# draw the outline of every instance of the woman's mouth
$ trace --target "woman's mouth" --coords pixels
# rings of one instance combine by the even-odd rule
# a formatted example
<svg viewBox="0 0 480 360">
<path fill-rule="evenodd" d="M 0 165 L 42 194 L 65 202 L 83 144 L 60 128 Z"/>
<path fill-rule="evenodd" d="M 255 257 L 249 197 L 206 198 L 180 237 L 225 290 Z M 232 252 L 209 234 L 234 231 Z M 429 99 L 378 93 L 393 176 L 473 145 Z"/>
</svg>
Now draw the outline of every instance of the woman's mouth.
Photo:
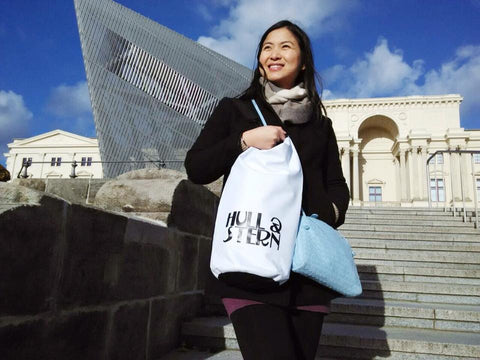
<svg viewBox="0 0 480 360">
<path fill-rule="evenodd" d="M 268 66 L 269 70 L 274 71 L 278 71 L 282 69 L 283 67 L 283 65 L 281 64 L 272 64 Z"/>
</svg>

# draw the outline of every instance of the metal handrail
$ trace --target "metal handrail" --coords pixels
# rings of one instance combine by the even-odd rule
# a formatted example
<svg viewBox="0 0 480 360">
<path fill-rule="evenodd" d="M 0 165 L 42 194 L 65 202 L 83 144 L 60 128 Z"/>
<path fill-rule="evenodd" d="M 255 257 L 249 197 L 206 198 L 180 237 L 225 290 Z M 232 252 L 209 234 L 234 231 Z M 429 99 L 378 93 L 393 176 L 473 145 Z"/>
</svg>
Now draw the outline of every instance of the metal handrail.
<svg viewBox="0 0 480 360">
<path fill-rule="evenodd" d="M 475 171 L 474 172 L 475 166 L 473 154 L 480 154 L 480 151 L 476 150 L 439 150 L 435 152 L 427 159 L 426 164 L 427 183 L 429 207 L 432 208 L 432 202 L 430 178 L 430 161 L 438 155 L 446 153 L 451 154 L 455 153 L 460 154 L 470 154 L 472 172 L 473 194 L 475 218 L 475 226 L 478 230 L 479 226 L 478 203 L 479 199 L 477 193 Z M 456 209 L 454 189 L 453 170 L 456 170 L 460 172 L 460 188 L 462 200 L 463 221 L 466 222 L 467 218 L 465 200 L 465 188 L 464 179 L 462 175 L 463 167 L 463 162 L 461 157 L 459 160 L 459 169 L 454 169 L 452 165 L 452 160 L 450 157 L 450 174 L 453 215 L 456 216 Z M 443 182 L 445 198 L 444 203 L 444 209 L 447 210 L 446 197 L 446 181 L 444 180 Z M 437 161 L 434 162 L 435 181 L 437 178 Z M 442 176 L 444 172 L 443 169 L 444 160 L 442 163 Z M 438 186 L 436 181 L 435 186 Z"/>
<path fill-rule="evenodd" d="M 88 161 L 89 164 L 93 164 L 97 163 L 104 164 L 119 164 L 126 163 L 124 164 L 133 163 L 149 163 L 158 164 L 157 169 L 166 168 L 168 163 L 183 163 L 183 161 L 177 160 L 137 160 L 139 161 L 131 160 L 125 161 Z M 52 161 L 33 161 L 29 160 L 22 163 L 22 167 L 17 175 L 17 178 L 28 178 L 28 168 L 33 164 L 52 164 Z M 74 160 L 72 161 L 63 161 L 62 159 L 61 164 L 71 164 L 72 168 L 70 178 L 75 178 L 79 176 L 76 173 L 76 168 L 81 161 Z"/>
</svg>

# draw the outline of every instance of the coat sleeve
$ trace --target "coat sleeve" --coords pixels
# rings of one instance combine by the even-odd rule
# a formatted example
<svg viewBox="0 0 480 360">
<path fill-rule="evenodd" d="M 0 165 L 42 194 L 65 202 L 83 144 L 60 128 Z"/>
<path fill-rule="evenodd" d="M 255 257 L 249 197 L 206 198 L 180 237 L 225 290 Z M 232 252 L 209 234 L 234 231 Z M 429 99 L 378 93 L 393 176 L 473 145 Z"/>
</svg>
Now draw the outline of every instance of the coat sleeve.
<svg viewBox="0 0 480 360">
<path fill-rule="evenodd" d="M 210 183 L 228 173 L 236 159 L 241 152 L 240 142 L 241 132 L 239 131 L 232 132 L 230 124 L 233 116 L 231 99 L 223 98 L 220 102 L 206 123 L 200 134 L 191 148 L 187 153 L 185 161 L 185 166 L 188 177 L 192 182 L 199 184 L 205 184 Z"/>
<path fill-rule="evenodd" d="M 345 215 L 348 208 L 350 195 L 343 173 L 339 157 L 339 152 L 336 137 L 333 128 L 331 120 L 327 118 L 328 124 L 328 154 L 326 184 L 326 190 L 329 198 L 337 207 L 339 211 L 339 218 L 335 224 L 335 228 L 343 224 L 345 219 Z"/>
</svg>

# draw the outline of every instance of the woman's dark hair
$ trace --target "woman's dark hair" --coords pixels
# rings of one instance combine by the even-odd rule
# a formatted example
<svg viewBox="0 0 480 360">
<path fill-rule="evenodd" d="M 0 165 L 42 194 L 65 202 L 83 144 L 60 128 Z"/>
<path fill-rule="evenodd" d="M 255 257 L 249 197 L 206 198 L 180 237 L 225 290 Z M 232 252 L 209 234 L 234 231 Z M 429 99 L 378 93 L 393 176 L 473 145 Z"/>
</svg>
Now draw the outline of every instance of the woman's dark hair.
<svg viewBox="0 0 480 360">
<path fill-rule="evenodd" d="M 259 60 L 263 44 L 269 33 L 277 29 L 286 28 L 294 35 L 299 44 L 301 52 L 301 62 L 305 69 L 300 71 L 295 83 L 296 84 L 303 82 L 308 97 L 312 104 L 316 115 L 326 114 L 326 110 L 321 100 L 321 98 L 317 90 L 316 81 L 317 81 L 321 93 L 322 87 L 321 79 L 314 67 L 314 63 L 310 40 L 307 34 L 297 25 L 287 20 L 283 20 L 274 24 L 264 32 L 258 45 L 256 57 L 256 66 L 254 71 L 254 75 L 249 87 L 242 93 L 241 98 L 250 98 L 259 97 L 264 99 L 264 94 L 263 87 L 260 81 L 261 74 L 260 69 L 261 65 Z M 268 80 L 264 79 L 265 83 Z"/>
</svg>

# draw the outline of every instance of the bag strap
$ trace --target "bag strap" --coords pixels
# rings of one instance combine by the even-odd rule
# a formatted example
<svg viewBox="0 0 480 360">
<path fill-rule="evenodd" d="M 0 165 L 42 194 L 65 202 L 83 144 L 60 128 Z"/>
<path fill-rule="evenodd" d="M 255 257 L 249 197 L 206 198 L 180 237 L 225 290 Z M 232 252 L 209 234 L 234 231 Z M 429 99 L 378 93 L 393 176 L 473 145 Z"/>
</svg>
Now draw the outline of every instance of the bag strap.
<svg viewBox="0 0 480 360">
<path fill-rule="evenodd" d="M 259 116 L 263 125 L 263 126 L 267 126 L 267 125 L 262 113 L 261 112 L 255 100 L 256 99 L 251 99 L 251 101 L 253 104 L 253 105 Z"/>
</svg>

